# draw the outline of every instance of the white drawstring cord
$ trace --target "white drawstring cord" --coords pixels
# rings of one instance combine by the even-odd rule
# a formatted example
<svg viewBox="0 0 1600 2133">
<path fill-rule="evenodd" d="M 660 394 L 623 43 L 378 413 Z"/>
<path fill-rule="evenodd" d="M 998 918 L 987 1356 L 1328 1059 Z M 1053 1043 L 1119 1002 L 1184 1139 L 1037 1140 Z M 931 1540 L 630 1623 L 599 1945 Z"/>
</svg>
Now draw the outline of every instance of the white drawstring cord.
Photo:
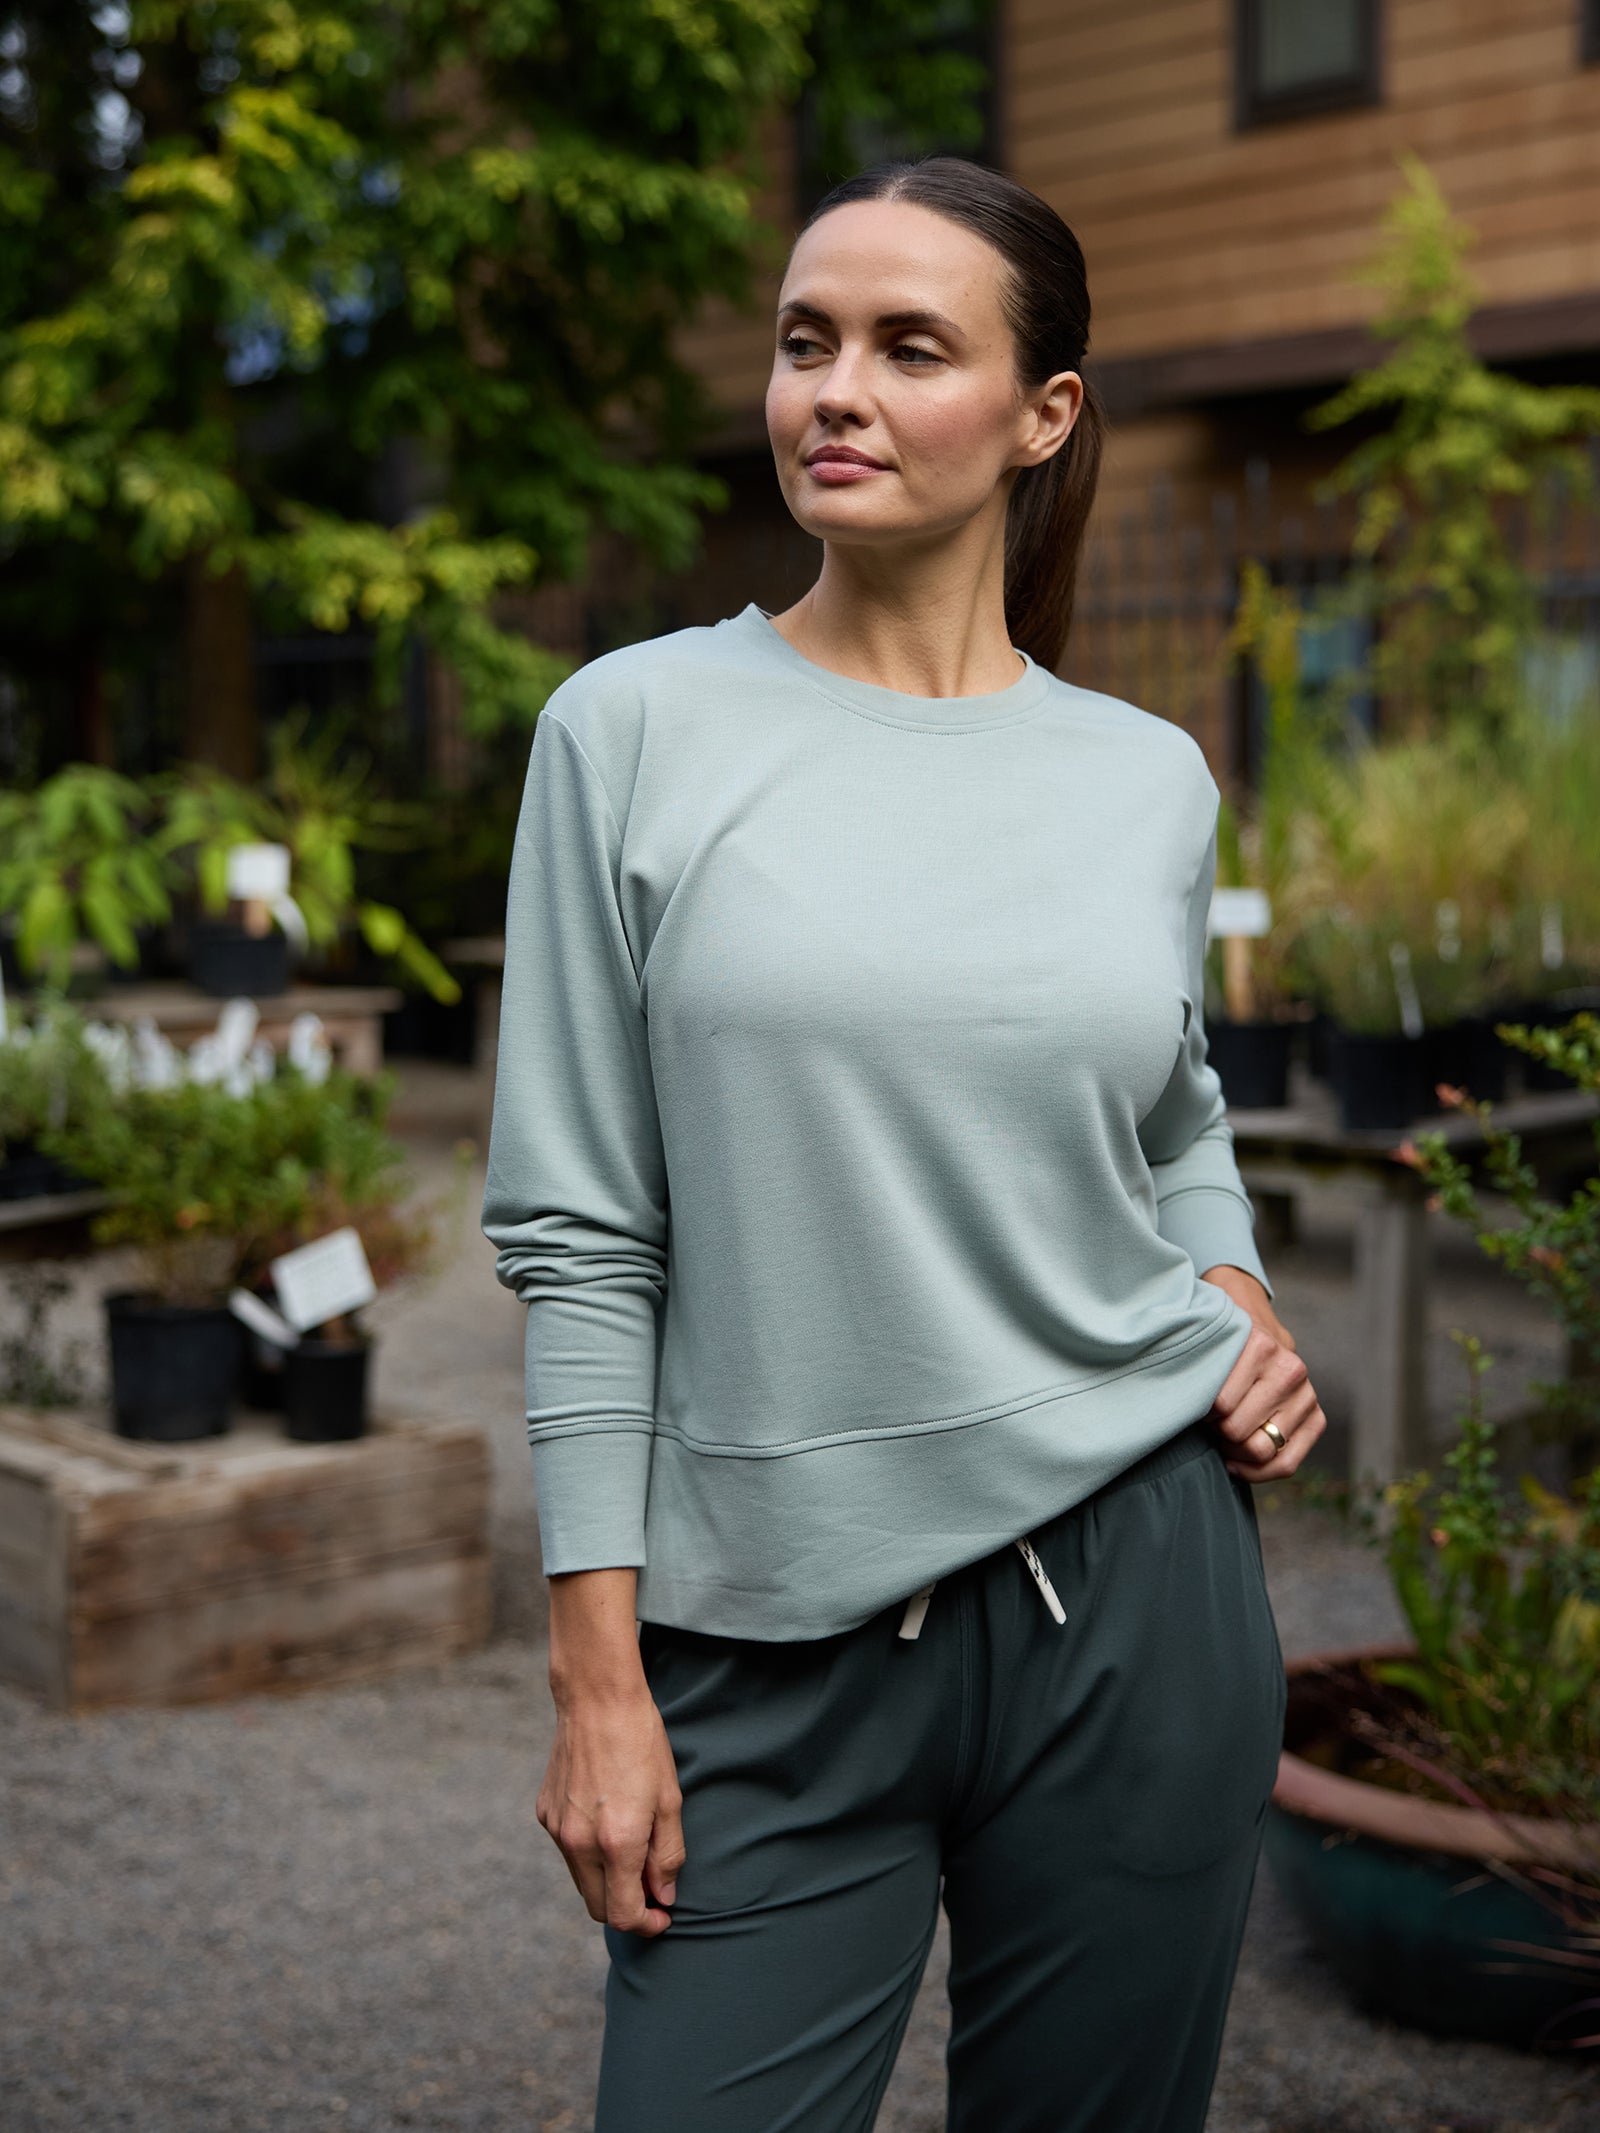
<svg viewBox="0 0 1600 2133">
<path fill-rule="evenodd" d="M 1065 1625 L 1066 1615 L 1042 1562 L 1030 1540 L 1025 1537 L 1014 1542 L 1051 1615 L 1058 1625 Z M 898 1632 L 899 1639 L 915 1641 L 920 1635 L 937 1579 L 912 1594 L 907 1603 Z"/>
</svg>

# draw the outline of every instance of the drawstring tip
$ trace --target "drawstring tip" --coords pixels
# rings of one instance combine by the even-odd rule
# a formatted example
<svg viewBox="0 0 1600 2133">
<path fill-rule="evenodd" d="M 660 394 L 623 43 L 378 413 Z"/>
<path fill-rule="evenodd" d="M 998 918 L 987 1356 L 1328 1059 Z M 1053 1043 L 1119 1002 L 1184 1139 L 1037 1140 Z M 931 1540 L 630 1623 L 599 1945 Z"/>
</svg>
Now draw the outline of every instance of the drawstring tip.
<svg viewBox="0 0 1600 2133">
<path fill-rule="evenodd" d="M 1042 1562 L 1030 1541 L 1023 1537 L 1015 1543 L 1051 1615 L 1059 1627 L 1066 1624 L 1066 1615 Z"/>
<path fill-rule="evenodd" d="M 908 1601 L 898 1632 L 898 1638 L 913 1642 L 919 1637 L 934 1588 L 935 1581 L 913 1594 Z"/>
</svg>

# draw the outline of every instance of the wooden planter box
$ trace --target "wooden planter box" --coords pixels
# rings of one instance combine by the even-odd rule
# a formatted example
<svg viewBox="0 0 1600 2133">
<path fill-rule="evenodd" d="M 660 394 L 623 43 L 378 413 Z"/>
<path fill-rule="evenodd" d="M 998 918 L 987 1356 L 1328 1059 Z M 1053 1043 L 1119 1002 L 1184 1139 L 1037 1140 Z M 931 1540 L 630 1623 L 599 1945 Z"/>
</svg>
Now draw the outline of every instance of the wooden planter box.
<svg viewBox="0 0 1600 2133">
<path fill-rule="evenodd" d="M 58 1708 L 198 1702 L 361 1679 L 478 1647 L 490 1630 L 489 1447 L 481 1430 L 458 1422 L 378 1422 L 367 1437 L 340 1445 L 292 1445 L 271 1424 L 245 1421 L 227 1436 L 184 1445 L 133 1444 L 84 1416 L 0 1409 L 0 1677 L 36 1691 Z"/>
</svg>

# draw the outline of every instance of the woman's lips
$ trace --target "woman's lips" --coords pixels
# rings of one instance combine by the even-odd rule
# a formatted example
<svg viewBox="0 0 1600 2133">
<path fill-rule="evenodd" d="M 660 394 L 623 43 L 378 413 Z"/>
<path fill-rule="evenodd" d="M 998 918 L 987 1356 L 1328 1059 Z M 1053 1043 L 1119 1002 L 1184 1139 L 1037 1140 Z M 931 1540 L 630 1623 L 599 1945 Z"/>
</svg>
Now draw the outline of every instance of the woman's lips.
<svg viewBox="0 0 1600 2133">
<path fill-rule="evenodd" d="M 806 462 L 807 470 L 814 478 L 828 485 L 845 485 L 886 470 L 881 463 L 870 460 L 866 456 L 824 450 L 814 455 Z"/>
</svg>

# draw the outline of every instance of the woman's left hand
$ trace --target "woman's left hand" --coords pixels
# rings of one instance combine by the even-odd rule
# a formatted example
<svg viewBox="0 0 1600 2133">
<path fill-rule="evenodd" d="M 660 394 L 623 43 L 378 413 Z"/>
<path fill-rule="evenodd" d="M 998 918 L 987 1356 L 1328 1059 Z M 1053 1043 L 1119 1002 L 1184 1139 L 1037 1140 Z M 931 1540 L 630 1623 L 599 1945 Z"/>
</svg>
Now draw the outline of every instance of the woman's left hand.
<svg viewBox="0 0 1600 2133">
<path fill-rule="evenodd" d="M 1217 1265 L 1200 1277 L 1223 1289 L 1250 1314 L 1254 1327 L 1214 1402 L 1210 1416 L 1235 1454 L 1226 1460 L 1229 1471 L 1254 1484 L 1281 1479 L 1293 1474 L 1323 1433 L 1327 1422 L 1292 1335 L 1277 1317 L 1265 1288 L 1256 1277 L 1232 1265 Z M 1284 1440 L 1281 1450 L 1262 1425 L 1271 1422 Z"/>
</svg>

